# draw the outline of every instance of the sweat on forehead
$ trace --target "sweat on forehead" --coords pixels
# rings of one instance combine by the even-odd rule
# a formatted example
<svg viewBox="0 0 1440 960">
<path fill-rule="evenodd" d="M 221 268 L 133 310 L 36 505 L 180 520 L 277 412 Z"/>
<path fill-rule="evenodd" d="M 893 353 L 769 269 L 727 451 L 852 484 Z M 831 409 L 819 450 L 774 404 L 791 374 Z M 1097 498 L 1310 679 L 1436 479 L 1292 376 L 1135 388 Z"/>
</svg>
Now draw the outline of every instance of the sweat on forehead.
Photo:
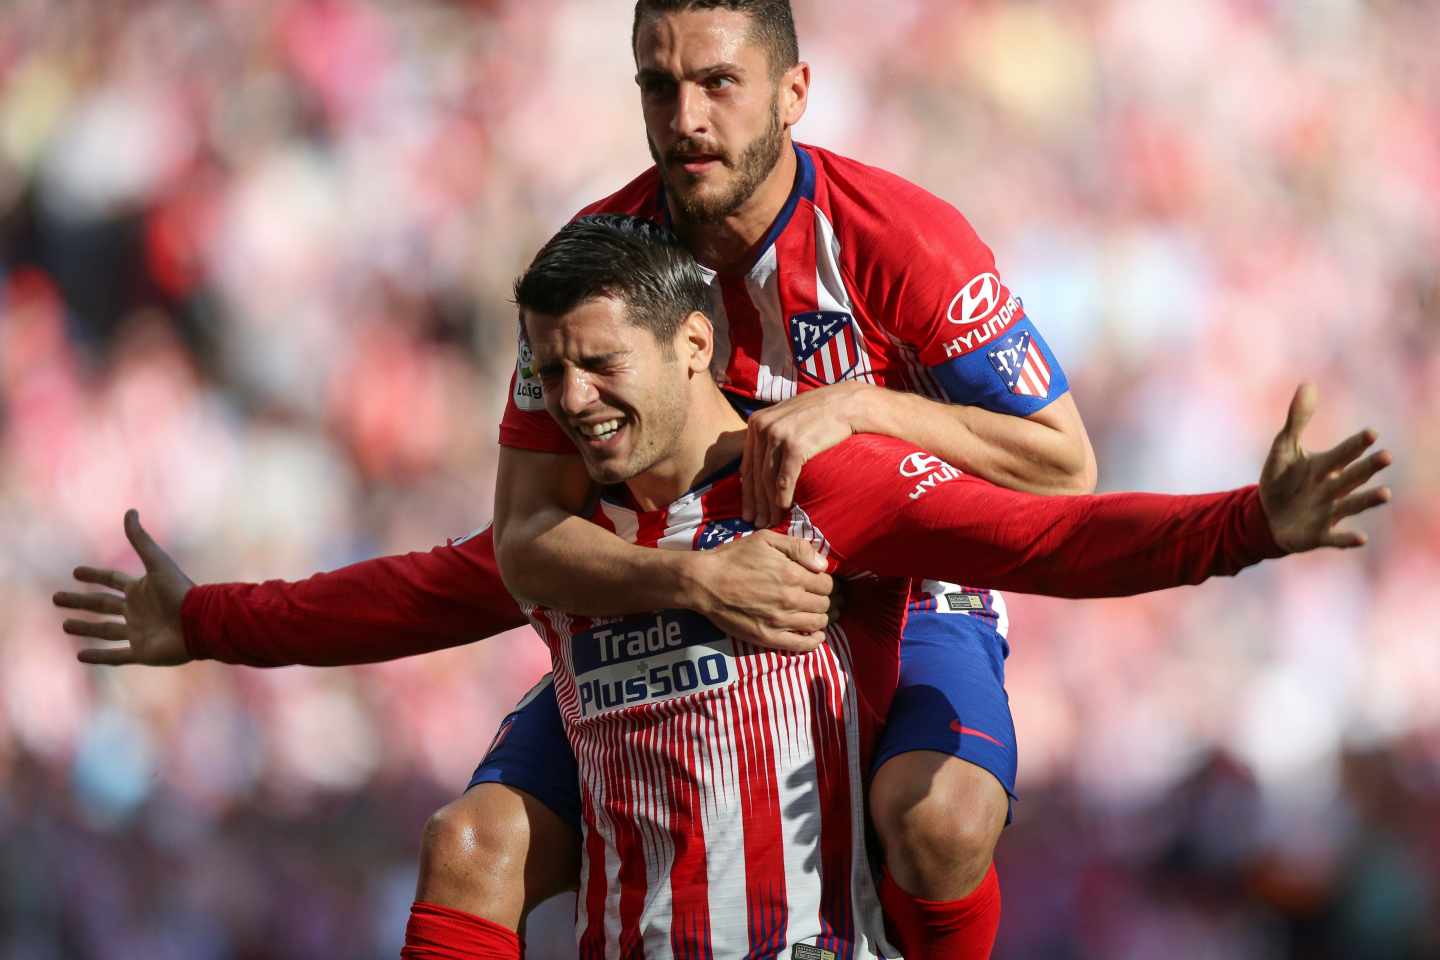
<svg viewBox="0 0 1440 960">
<path fill-rule="evenodd" d="M 723 10 L 737 11 L 749 16 L 752 38 L 765 48 L 771 75 L 776 77 L 799 62 L 798 43 L 790 0 L 637 0 L 632 28 L 631 47 L 634 52 L 642 24 L 647 19 L 665 14 L 690 11 Z"/>
</svg>

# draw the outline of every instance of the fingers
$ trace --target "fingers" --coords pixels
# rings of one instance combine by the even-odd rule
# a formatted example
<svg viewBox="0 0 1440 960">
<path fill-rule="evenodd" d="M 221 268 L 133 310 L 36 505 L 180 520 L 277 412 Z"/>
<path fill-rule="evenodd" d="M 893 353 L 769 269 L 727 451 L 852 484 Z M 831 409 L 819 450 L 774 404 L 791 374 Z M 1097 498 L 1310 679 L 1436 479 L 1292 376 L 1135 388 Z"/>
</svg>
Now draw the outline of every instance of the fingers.
<svg viewBox="0 0 1440 960">
<path fill-rule="evenodd" d="M 109 587 L 120 592 L 126 591 L 136 578 L 115 570 L 82 566 L 74 569 L 72 573 L 73 577 L 80 582 Z"/>
<path fill-rule="evenodd" d="M 801 632 L 785 631 L 768 634 L 760 645 L 772 649 L 795 653 L 807 653 L 817 648 L 825 639 L 824 630 L 810 632 Z"/>
<path fill-rule="evenodd" d="M 1354 434 L 1327 450 L 1313 455 L 1314 467 L 1326 473 L 1345 467 L 1359 456 L 1375 442 L 1377 435 L 1373 430 L 1365 429 Z"/>
<path fill-rule="evenodd" d="M 128 636 L 126 623 L 116 621 L 97 621 L 68 618 L 63 621 L 62 628 L 64 632 L 71 635 L 118 642 L 126 641 Z"/>
<path fill-rule="evenodd" d="M 155 569 L 156 567 L 171 562 L 167 553 L 159 546 L 142 526 L 139 519 L 138 511 L 132 508 L 127 511 L 124 517 L 124 527 L 127 538 L 144 565 L 147 572 Z"/>
<path fill-rule="evenodd" d="M 67 609 L 79 610 L 108 615 L 124 615 L 124 598 L 120 595 L 112 593 L 80 593 L 61 591 L 54 594 L 51 599 L 55 606 Z"/>
<path fill-rule="evenodd" d="M 128 646 L 109 648 L 89 648 L 78 651 L 77 658 L 81 663 L 115 666 L 137 663 L 132 649 Z"/>
<path fill-rule="evenodd" d="M 1388 450 L 1381 450 L 1353 464 L 1328 479 L 1325 484 L 1324 493 L 1330 500 L 1348 495 L 1372 478 L 1375 474 L 1389 466 L 1393 459 Z"/>
<path fill-rule="evenodd" d="M 1391 498 L 1391 492 L 1389 488 L 1384 486 L 1379 486 L 1348 496 L 1341 500 L 1333 507 L 1332 514 L 1335 522 L 1354 516 L 1389 502 Z"/>
<path fill-rule="evenodd" d="M 742 506 L 742 519 L 753 524 L 755 517 L 754 491 L 756 484 L 754 477 L 755 441 L 755 428 L 748 425 L 745 435 L 741 466 Z"/>
<path fill-rule="evenodd" d="M 790 559 L 817 574 L 826 574 L 828 563 L 812 543 L 775 532 L 771 532 L 764 536 L 764 541 L 786 555 Z M 823 592 L 829 593 L 831 588 L 827 587 Z M 824 579 L 829 582 L 830 578 L 827 574 Z"/>
<path fill-rule="evenodd" d="M 776 468 L 776 462 L 781 450 L 763 435 L 756 438 L 755 488 L 753 492 L 756 512 L 754 523 L 758 528 L 769 528 L 778 520 L 774 506 L 774 483 Z"/>
<path fill-rule="evenodd" d="M 806 460 L 792 447 L 782 451 L 776 451 L 779 461 L 772 487 L 772 502 L 775 508 L 775 521 L 781 519 L 785 511 L 789 511 L 793 505 L 794 492 L 800 473 Z"/>
<path fill-rule="evenodd" d="M 1277 440 L 1283 440 L 1298 447 L 1303 430 L 1313 416 L 1318 402 L 1318 390 L 1313 383 L 1305 382 L 1298 386 L 1288 409 L 1286 421 Z"/>
</svg>

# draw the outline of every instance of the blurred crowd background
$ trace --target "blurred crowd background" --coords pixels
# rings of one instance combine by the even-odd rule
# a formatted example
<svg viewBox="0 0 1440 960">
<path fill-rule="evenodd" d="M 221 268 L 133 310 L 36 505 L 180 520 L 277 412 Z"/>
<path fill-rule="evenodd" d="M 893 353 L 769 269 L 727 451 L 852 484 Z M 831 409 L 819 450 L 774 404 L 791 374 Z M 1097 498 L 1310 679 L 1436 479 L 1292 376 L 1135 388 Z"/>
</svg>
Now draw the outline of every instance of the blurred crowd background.
<svg viewBox="0 0 1440 960">
<path fill-rule="evenodd" d="M 545 651 L 527 632 L 406 662 L 349 670 L 81 667 L 48 599 L 78 562 L 136 567 L 120 529 L 128 505 L 198 581 L 297 577 L 381 553 L 423 549 L 489 521 L 497 419 L 514 350 L 508 285 L 541 242 L 578 208 L 622 185 L 649 163 L 631 73 L 628 0 L 9 0 L 0 6 L 0 959 L 396 957 L 425 815 L 460 791 L 504 711 L 543 670 Z M 1071 604 L 1014 596 L 1009 688 L 1020 734 L 1021 802 L 998 855 L 1006 899 L 1000 958 L 1400 958 L 1440 956 L 1440 171 L 1440 5 L 1419 0 L 1013 0 L 796 0 L 802 55 L 813 67 L 812 101 L 798 137 L 902 173 L 965 211 L 1063 360 L 1098 453 L 1102 489 L 1201 490 L 1250 483 L 1299 379 L 1322 385 L 1315 447 L 1368 423 L 1397 454 L 1394 506 L 1365 522 L 1370 549 L 1270 565 L 1232 580 L 1136 600 Z M 565 955 L 536 939 L 532 959 Z M 549 936 L 565 943 L 563 905 Z"/>
</svg>

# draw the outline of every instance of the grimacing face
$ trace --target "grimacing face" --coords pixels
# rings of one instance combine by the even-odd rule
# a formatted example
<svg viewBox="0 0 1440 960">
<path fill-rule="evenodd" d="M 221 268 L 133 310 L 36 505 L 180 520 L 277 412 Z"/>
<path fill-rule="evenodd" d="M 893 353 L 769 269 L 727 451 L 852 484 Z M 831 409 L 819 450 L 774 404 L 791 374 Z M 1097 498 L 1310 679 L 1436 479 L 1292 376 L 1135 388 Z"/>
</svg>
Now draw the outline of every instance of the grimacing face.
<svg viewBox="0 0 1440 960">
<path fill-rule="evenodd" d="M 643 22 L 636 37 L 637 82 L 640 90 L 650 152 L 681 219 L 695 223 L 715 223 L 738 211 L 775 167 L 785 146 L 785 128 L 781 116 L 779 83 L 771 76 L 768 50 L 754 38 L 749 15 L 735 10 L 706 9 L 656 15 Z"/>
<path fill-rule="evenodd" d="M 525 312 L 523 318 L 548 412 L 574 442 L 592 479 L 601 484 L 621 483 L 647 471 L 674 455 L 683 435 L 688 417 L 686 369 L 672 343 L 668 349 L 648 330 L 627 321 L 624 302 L 605 296 L 585 301 L 562 316 Z"/>
</svg>

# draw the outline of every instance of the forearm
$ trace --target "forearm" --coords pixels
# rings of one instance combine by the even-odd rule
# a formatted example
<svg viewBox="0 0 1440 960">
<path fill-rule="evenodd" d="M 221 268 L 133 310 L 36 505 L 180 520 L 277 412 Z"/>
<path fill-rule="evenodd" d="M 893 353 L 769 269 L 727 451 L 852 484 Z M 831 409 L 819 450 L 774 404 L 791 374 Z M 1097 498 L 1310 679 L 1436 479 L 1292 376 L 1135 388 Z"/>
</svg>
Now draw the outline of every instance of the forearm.
<svg viewBox="0 0 1440 960">
<path fill-rule="evenodd" d="M 616 616 L 664 608 L 694 608 L 699 587 L 692 569 L 697 557 L 689 551 L 673 551 L 636 546 L 603 527 L 562 510 L 545 509 L 506 525 L 498 555 L 505 582 L 515 596 L 536 604 L 586 616 Z"/>
<path fill-rule="evenodd" d="M 1069 393 L 1058 398 L 1037 417 L 1027 418 L 998 413 L 976 406 L 942 403 L 913 394 L 871 387 L 856 397 L 856 414 L 852 421 L 856 432 L 876 433 L 901 439 L 942 458 L 970 474 L 1009 489 L 1039 494 L 1073 495 L 1093 492 L 1096 480 L 1095 460 L 1089 441 Z"/>
<path fill-rule="evenodd" d="M 525 618 L 501 583 L 490 529 L 457 545 L 438 547 L 431 551 L 369 560 L 295 582 L 231 583 L 197 586 L 186 594 L 181 611 L 184 639 L 191 656 L 253 666 L 313 665 L 328 666 L 374 662 L 429 652 L 484 638 L 525 624 Z"/>
<path fill-rule="evenodd" d="M 1065 498 L 1039 497 L 999 490 L 962 479 L 934 487 L 903 509 L 882 539 L 890 542 L 859 561 L 876 572 L 936 577 L 987 587 L 1073 598 L 1129 595 L 1200 582 L 1212 576 L 1233 574 L 1244 567 L 1283 553 L 1275 544 L 1254 486 L 1224 493 L 1189 496 L 1124 493 Z"/>
</svg>

